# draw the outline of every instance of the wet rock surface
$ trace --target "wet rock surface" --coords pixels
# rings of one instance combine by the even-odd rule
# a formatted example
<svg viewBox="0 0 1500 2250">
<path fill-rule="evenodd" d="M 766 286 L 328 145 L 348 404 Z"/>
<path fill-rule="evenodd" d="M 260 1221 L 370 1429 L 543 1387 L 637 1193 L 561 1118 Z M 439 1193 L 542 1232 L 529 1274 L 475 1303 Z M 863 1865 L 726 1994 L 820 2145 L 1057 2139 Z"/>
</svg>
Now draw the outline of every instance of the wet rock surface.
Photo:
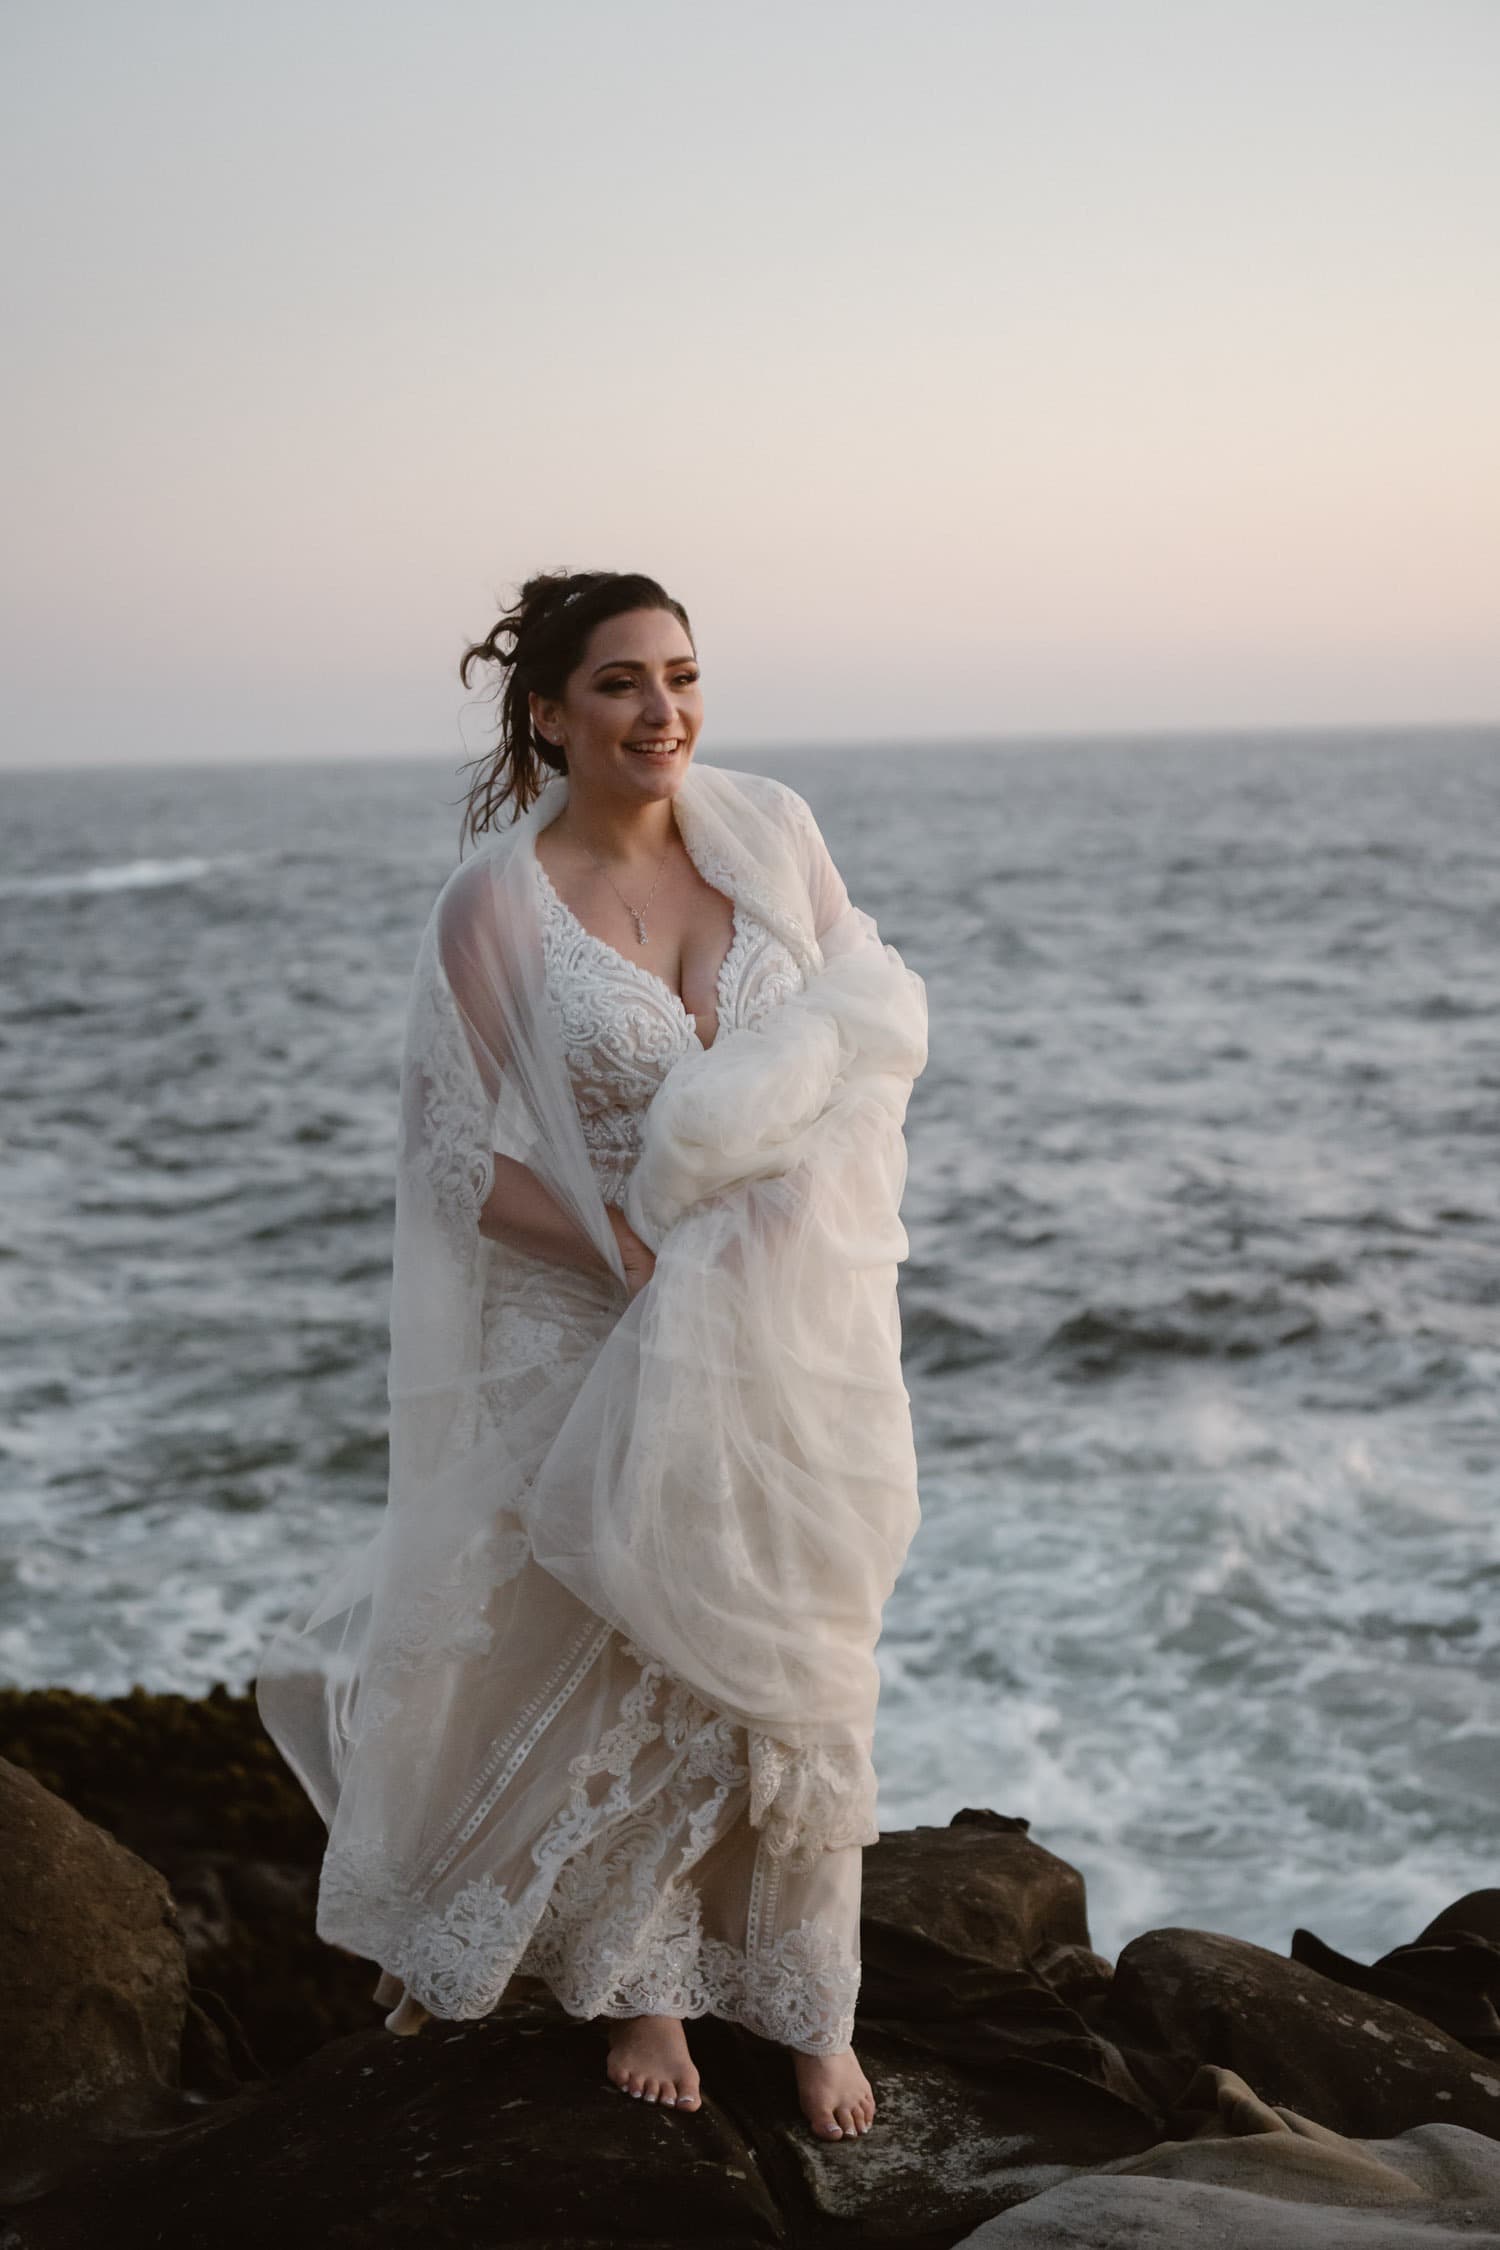
<svg viewBox="0 0 1500 2250">
<path fill-rule="evenodd" d="M 323 1830 L 261 1732 L 251 1697 L 204 1698 L 0 1694 L 0 1816 L 30 1843 L 8 1862 L 3 1942 L 20 1951 L 33 1931 L 45 1974 L 7 1978 L 0 2001 L 0 2048 L 50 2056 L 60 2106 L 43 2135 L 33 2112 L 13 2150 L 2 2250 L 257 2244 L 492 2246 L 854 2244 L 938 2250 L 990 2227 L 1000 2241 L 1167 2241 L 1160 2199 L 1185 2218 L 1205 2193 L 1240 2194 L 1230 2139 L 1252 2145 L 1264 2217 L 1267 2179 L 1305 2174 L 1310 2135 L 1337 2197 L 1372 2176 L 1357 2137 L 1404 2136 L 1442 2131 L 1452 2179 L 1484 2181 L 1474 2150 L 1500 2151 L 1500 2073 L 1492 2060 L 1498 1894 L 1477 1893 L 1368 1970 L 1322 1949 L 1334 1973 L 1208 1932 L 1146 1932 L 1112 1964 L 1091 1950 L 1082 1877 L 1031 1837 L 1026 1819 L 966 1809 L 948 1826 L 890 1833 L 865 1853 L 862 1992 L 855 2045 L 878 2098 L 874 2130 L 850 2143 L 820 2143 L 804 2124 L 786 2051 L 712 2018 L 689 2026 L 704 2105 L 684 2114 L 628 2099 L 606 2080 L 604 2025 L 576 2023 L 528 1979 L 486 2021 L 392 2038 L 371 1998 L 375 1970 L 320 1943 L 312 1925 Z M 97 2017 L 127 2027 L 114 2051 L 84 2036 L 102 1961 L 136 2012 Z"/>
</svg>

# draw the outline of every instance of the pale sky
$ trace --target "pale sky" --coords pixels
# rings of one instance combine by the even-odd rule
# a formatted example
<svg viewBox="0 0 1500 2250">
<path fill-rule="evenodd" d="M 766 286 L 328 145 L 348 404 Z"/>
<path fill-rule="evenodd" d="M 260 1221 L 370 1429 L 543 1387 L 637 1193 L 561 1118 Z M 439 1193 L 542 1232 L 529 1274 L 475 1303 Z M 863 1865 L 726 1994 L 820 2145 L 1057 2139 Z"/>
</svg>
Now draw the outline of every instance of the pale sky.
<svg viewBox="0 0 1500 2250">
<path fill-rule="evenodd" d="M 556 566 L 646 569 L 689 607 L 703 663 L 706 753 L 789 743 L 1233 726 L 1486 721 L 1500 709 L 1500 0 L 371 0 L 8 0 L 0 20 L 8 212 L 3 762 L 15 766 L 482 749 L 489 707 L 458 687 L 455 662 L 531 570 Z"/>
</svg>

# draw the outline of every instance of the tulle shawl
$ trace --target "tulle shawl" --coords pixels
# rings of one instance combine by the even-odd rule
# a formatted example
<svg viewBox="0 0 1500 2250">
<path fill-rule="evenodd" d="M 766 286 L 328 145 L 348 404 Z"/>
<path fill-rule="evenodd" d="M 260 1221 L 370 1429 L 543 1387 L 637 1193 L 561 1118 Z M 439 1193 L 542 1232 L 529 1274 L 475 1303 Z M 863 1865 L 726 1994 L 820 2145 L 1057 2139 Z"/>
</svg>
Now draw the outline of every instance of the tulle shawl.
<svg viewBox="0 0 1500 2250">
<path fill-rule="evenodd" d="M 652 1102 L 622 1207 L 657 1259 L 651 1281 L 631 1300 L 573 1094 L 562 1022 L 545 986 L 534 838 L 567 802 L 567 778 L 552 779 L 528 811 L 457 867 L 436 900 L 419 948 L 403 1052 L 391 1312 L 389 1493 L 380 1529 L 263 1661 L 258 1693 L 269 1726 L 330 1821 L 363 1744 L 371 1756 L 402 1669 L 392 1658 L 426 1599 L 470 1573 L 531 1559 L 749 1733 L 752 1821 L 792 1863 L 876 1835 L 873 1747 L 880 1617 L 918 1521 L 916 1470 L 896 1299 L 907 1098 L 926 1057 L 926 990 L 847 895 L 804 799 L 775 780 L 694 763 L 674 800 L 675 819 L 700 872 L 763 919 L 786 945 L 806 982 L 751 1029 L 727 1027 L 673 1064 Z M 592 1245 L 621 1306 L 591 1356 L 513 1369 L 485 1308 L 509 1270 L 536 1265 L 480 1226 L 500 1158 L 522 1166 Z"/>
</svg>

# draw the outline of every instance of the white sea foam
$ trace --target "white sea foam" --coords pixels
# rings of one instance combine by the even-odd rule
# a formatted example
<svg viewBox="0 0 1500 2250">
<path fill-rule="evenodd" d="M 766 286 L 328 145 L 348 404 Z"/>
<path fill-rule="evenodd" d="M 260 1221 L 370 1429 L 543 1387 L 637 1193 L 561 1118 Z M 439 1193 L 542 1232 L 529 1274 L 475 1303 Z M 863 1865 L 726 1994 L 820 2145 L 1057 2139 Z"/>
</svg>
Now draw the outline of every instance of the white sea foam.
<svg viewBox="0 0 1500 2250">
<path fill-rule="evenodd" d="M 196 883 L 217 872 L 250 864 L 255 854 L 237 854 L 169 859 L 144 858 L 57 874 L 14 877 L 0 881 L 0 898 L 26 898 L 39 899 L 156 888 Z"/>
</svg>

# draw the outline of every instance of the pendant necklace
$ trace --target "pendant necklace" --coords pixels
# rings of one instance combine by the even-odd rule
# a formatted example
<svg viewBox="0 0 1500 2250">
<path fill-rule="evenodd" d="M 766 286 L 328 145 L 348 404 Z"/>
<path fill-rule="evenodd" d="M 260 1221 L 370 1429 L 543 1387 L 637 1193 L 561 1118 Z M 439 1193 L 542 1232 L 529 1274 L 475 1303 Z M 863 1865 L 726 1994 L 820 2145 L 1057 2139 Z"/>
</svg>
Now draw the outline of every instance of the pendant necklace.
<svg viewBox="0 0 1500 2250">
<path fill-rule="evenodd" d="M 638 909 L 620 893 L 612 878 L 606 865 L 588 845 L 583 845 L 634 920 L 639 945 L 644 947 L 647 942 L 647 932 L 644 917 L 645 908 L 649 906 L 659 884 L 670 849 L 670 837 L 664 850 L 653 882 L 642 907 Z"/>
</svg>

